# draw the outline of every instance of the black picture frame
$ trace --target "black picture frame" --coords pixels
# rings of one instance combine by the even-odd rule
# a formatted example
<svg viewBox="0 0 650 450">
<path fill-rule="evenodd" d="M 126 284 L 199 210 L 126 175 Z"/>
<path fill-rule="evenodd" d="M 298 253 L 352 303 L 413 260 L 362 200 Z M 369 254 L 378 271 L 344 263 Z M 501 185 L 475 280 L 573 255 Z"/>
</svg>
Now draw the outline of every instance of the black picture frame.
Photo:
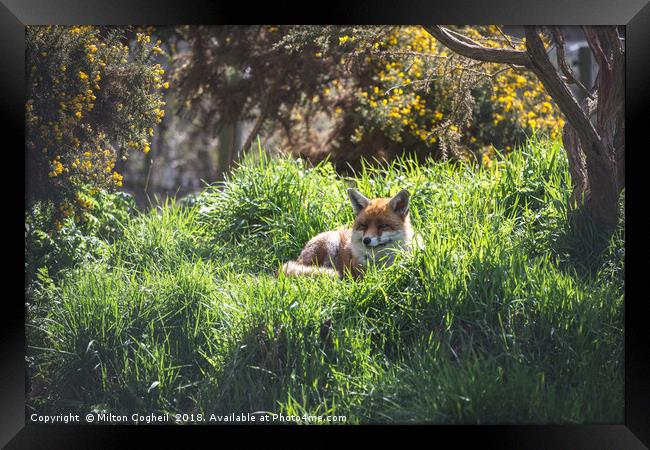
<svg viewBox="0 0 650 450">
<path fill-rule="evenodd" d="M 431 443 L 440 442 L 440 438 L 453 440 L 456 445 L 475 439 L 482 447 L 513 448 L 643 448 L 650 445 L 650 341 L 643 311 L 645 296 L 640 294 L 643 283 L 643 187 L 641 169 L 648 167 L 647 145 L 640 135 L 647 129 L 643 113 L 649 104 L 650 76 L 650 4 L 645 0 L 607 1 L 497 0 L 487 4 L 479 0 L 440 2 L 420 0 L 400 3 L 393 1 L 331 1 L 321 8 L 315 4 L 309 13 L 304 4 L 294 6 L 286 2 L 270 2 L 236 10 L 233 3 L 202 1 L 187 2 L 140 0 L 123 1 L 109 0 L 3 0 L 0 4 L 0 96 L 2 120 L 6 136 L 16 137 L 17 146 L 5 145 L 6 165 L 20 177 L 19 165 L 24 163 L 19 150 L 24 143 L 25 61 L 25 26 L 40 24 L 134 24 L 317 23 L 474 24 L 626 25 L 626 140 L 632 151 L 628 152 L 626 202 L 626 253 L 627 259 L 625 313 L 625 424 L 530 426 L 418 426 L 416 431 L 431 434 Z M 135 433 L 160 437 L 169 427 L 99 426 L 53 426 L 25 424 L 25 315 L 18 295 L 5 294 L 2 348 L 0 444 L 8 448 L 107 447 L 129 445 Z M 25 232 L 20 219 L 24 205 L 24 196 L 8 182 L 4 205 L 14 210 L 4 221 L 15 235 Z M 20 274 L 19 262 L 25 255 L 19 239 L 10 238 L 15 254 L 8 257 L 7 284 L 17 284 Z M 217 431 L 221 438 L 233 431 L 241 431 L 242 427 L 182 427 L 182 435 Z M 256 429 L 254 435 L 262 438 L 279 429 L 301 433 L 305 430 L 292 427 L 262 427 Z M 335 427 L 341 429 L 376 434 L 379 427 Z"/>
</svg>

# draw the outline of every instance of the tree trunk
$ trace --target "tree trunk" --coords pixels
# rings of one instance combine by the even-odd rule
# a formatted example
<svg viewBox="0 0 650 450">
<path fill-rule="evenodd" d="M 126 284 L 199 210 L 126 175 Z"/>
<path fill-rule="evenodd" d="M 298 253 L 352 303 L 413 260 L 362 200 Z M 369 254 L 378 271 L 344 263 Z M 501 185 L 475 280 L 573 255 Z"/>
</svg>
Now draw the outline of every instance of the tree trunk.
<svg viewBox="0 0 650 450">
<path fill-rule="evenodd" d="M 599 227 L 608 232 L 614 231 L 618 223 L 619 197 L 625 183 L 624 168 L 625 146 L 624 138 L 625 128 L 624 105 L 624 76 L 625 58 L 624 48 L 617 31 L 616 27 L 583 27 L 590 47 L 599 67 L 597 83 L 596 127 L 600 140 L 589 143 L 594 147 L 586 152 L 590 194 L 585 203 L 585 210 Z M 587 141 L 583 139 L 582 146 L 586 149 Z M 587 113 L 592 117 L 592 110 L 588 108 Z"/>
<path fill-rule="evenodd" d="M 564 126 L 562 138 L 563 145 L 567 153 L 569 171 L 573 185 L 573 190 L 569 202 L 569 210 L 578 209 L 583 204 L 588 191 L 589 181 L 587 175 L 586 161 L 584 155 L 578 135 L 576 131 L 569 122 Z"/>
<path fill-rule="evenodd" d="M 598 226 L 604 231 L 610 233 L 615 230 L 618 222 L 618 201 L 620 192 L 617 185 L 616 175 L 617 173 L 615 162 L 611 155 L 614 153 L 609 151 L 602 142 L 598 142 L 591 145 L 602 147 L 599 151 L 605 154 L 600 158 L 587 158 L 586 162 L 589 185 L 589 194 L 585 199 L 584 210 Z"/>
<path fill-rule="evenodd" d="M 219 149 L 218 150 L 218 161 L 217 163 L 218 167 L 217 180 L 223 180 L 231 165 L 234 159 L 234 156 L 237 150 L 236 145 L 236 139 L 237 125 L 234 123 L 225 123 L 222 127 L 219 133 L 218 140 Z"/>
<path fill-rule="evenodd" d="M 612 158 L 614 151 L 613 147 L 607 148 L 606 143 L 609 139 L 603 136 L 597 141 L 592 143 L 583 135 L 582 139 L 571 123 L 567 123 L 563 130 L 563 145 L 567 153 L 569 169 L 573 185 L 573 191 L 570 198 L 569 207 L 570 213 L 580 209 L 586 213 L 605 231 L 613 231 L 617 225 L 618 211 L 618 198 L 622 187 L 618 182 L 618 168 L 617 161 Z M 598 104 L 596 95 L 592 93 L 594 100 L 588 98 L 581 104 L 587 118 L 598 112 Z M 585 154 L 602 154 L 602 157 L 594 158 L 586 158 Z M 585 145 L 600 146 L 600 149 L 589 149 L 585 152 Z M 601 133 L 607 134 L 609 129 L 600 129 Z"/>
<path fill-rule="evenodd" d="M 266 104 L 262 106 L 259 116 L 257 117 L 253 127 L 242 147 L 241 146 L 240 156 L 242 156 L 249 151 L 252 145 L 254 139 L 258 134 L 267 116 L 268 110 L 267 112 Z"/>
</svg>

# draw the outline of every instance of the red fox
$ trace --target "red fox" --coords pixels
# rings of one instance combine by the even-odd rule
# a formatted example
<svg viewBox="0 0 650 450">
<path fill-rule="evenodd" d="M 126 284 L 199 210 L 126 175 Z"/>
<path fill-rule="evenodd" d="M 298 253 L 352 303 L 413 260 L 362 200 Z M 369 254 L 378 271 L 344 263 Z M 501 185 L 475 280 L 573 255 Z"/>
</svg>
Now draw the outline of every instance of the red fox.
<svg viewBox="0 0 650 450">
<path fill-rule="evenodd" d="M 409 218 L 409 191 L 403 190 L 391 198 L 378 198 L 370 200 L 353 188 L 349 188 L 347 192 L 356 216 L 352 229 L 342 229 L 320 233 L 309 241 L 301 252 L 297 260 L 288 262 L 283 265 L 281 271 L 288 275 L 306 275 L 325 274 L 334 278 L 338 277 L 342 278 L 348 269 L 355 278 L 362 275 L 365 267 L 370 262 L 385 266 L 393 264 L 396 249 L 409 249 L 414 235 Z"/>
</svg>

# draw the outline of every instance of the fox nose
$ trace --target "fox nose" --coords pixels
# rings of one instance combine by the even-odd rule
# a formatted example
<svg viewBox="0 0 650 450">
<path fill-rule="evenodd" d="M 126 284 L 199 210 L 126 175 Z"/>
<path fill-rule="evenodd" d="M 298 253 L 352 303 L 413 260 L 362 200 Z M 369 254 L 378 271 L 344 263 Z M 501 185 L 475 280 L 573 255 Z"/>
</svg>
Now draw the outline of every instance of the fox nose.
<svg viewBox="0 0 650 450">
<path fill-rule="evenodd" d="M 366 237 L 363 239 L 363 243 L 366 245 L 369 245 L 371 243 L 371 239 L 370 237 Z"/>
</svg>

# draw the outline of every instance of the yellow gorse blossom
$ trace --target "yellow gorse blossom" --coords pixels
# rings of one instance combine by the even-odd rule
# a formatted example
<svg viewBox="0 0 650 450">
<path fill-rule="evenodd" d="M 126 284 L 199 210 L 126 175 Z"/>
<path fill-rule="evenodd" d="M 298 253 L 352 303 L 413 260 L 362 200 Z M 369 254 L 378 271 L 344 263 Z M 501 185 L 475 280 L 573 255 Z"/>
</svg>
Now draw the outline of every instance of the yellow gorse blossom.
<svg viewBox="0 0 650 450">
<path fill-rule="evenodd" d="M 143 33 L 137 33 L 136 35 L 136 39 L 138 43 L 149 43 L 151 39 L 152 38 L 148 35 Z"/>
<path fill-rule="evenodd" d="M 486 143 L 476 136 L 466 136 L 465 124 L 448 122 L 454 119 L 445 115 L 454 108 L 440 106 L 449 104 L 451 100 L 444 90 L 437 92 L 435 97 L 430 95 L 422 97 L 418 88 L 432 73 L 440 77 L 461 76 L 463 69 L 459 66 L 430 65 L 429 60 L 443 58 L 447 60 L 459 57 L 442 46 L 421 27 L 397 27 L 384 42 L 374 42 L 373 49 L 384 48 L 390 52 L 410 52 L 411 57 L 365 61 L 374 67 L 373 85 L 359 91 L 357 98 L 362 108 L 367 108 L 377 127 L 387 134 L 390 139 L 400 143 L 404 136 L 413 136 L 428 146 L 438 141 L 435 131 L 440 128 L 448 130 L 466 141 L 469 146 L 479 148 Z M 541 128 L 550 132 L 552 137 L 558 136 L 563 124 L 558 109 L 546 94 L 540 82 L 534 77 L 512 70 L 506 70 L 490 81 L 489 100 L 493 106 L 489 123 L 496 127 L 506 122 L 508 127 Z M 461 30 L 471 38 L 488 47 L 500 47 L 511 44 L 503 41 L 497 27 L 477 27 Z M 354 142 L 360 142 L 368 129 L 367 125 L 355 128 L 352 137 Z M 502 66 L 485 64 L 486 73 L 500 71 Z M 513 39 L 511 43 L 521 50 L 525 42 Z M 338 44 L 346 43 L 350 37 L 341 36 Z"/>
<path fill-rule="evenodd" d="M 56 177 L 60 175 L 63 172 L 64 168 L 62 164 L 59 160 L 55 160 L 51 162 L 51 165 L 52 169 L 49 173 L 49 177 Z"/>
<path fill-rule="evenodd" d="M 112 180 L 114 184 L 118 186 L 122 186 L 122 184 L 123 176 L 118 173 L 119 172 L 113 172 L 112 176 Z"/>
</svg>

